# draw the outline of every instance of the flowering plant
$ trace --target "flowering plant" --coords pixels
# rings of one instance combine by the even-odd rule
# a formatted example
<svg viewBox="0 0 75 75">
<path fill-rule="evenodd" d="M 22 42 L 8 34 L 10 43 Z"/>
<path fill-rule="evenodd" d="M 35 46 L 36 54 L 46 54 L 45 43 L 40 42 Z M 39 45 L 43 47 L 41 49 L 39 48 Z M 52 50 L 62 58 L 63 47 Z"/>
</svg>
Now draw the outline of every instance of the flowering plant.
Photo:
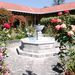
<svg viewBox="0 0 75 75">
<path fill-rule="evenodd" d="M 9 17 L 8 15 L 10 14 L 6 14 L 9 12 L 3 9 L 1 9 L 0 12 L 0 75 L 6 75 L 4 74 L 8 72 L 7 71 L 6 65 L 4 61 L 4 59 L 7 55 L 7 50 L 6 45 L 7 43 L 6 42 L 10 37 L 10 32 L 9 34 L 11 26 L 10 25 L 8 21 Z M 7 74 L 7 75 L 8 75 L 9 74 Z"/>
<path fill-rule="evenodd" d="M 5 51 L 5 48 L 2 48 L 0 49 L 0 75 L 6 75 L 5 73 L 8 73 L 9 71 L 8 68 L 6 66 L 5 62 L 4 62 L 4 59 L 6 55 L 6 51 Z M 8 74 L 7 74 L 8 75 Z"/>
<path fill-rule="evenodd" d="M 60 42 L 61 46 L 62 45 L 65 43 L 69 43 L 74 44 L 75 40 L 74 41 L 75 37 L 75 25 L 73 25 L 73 20 L 74 18 L 70 16 L 70 15 L 69 11 L 65 10 L 67 11 L 64 11 L 64 14 L 61 12 L 58 13 L 58 17 L 56 18 L 51 19 L 50 22 L 51 25 L 53 29 L 53 32 L 57 33 L 56 34 L 56 36 L 55 37 L 58 42 Z M 60 13 L 61 13 L 61 14 L 60 15 Z M 62 14 L 63 14 L 63 15 L 62 16 Z"/>
<path fill-rule="evenodd" d="M 5 71 L 6 70 L 7 70 L 4 60 L 5 57 L 7 57 L 7 50 L 6 45 L 7 35 L 6 37 L 7 33 L 6 31 L 5 33 L 5 29 L 1 32 L 3 32 L 1 36 L 0 37 L 0 42 L 2 47 L 0 49 L 0 75 L 2 75 Z"/>
<path fill-rule="evenodd" d="M 55 40 L 57 40 L 60 44 L 60 45 L 59 49 L 60 48 L 59 56 L 63 65 L 64 65 L 64 70 L 67 69 L 75 73 L 75 58 L 74 60 L 75 52 L 75 48 L 74 50 L 75 42 L 75 28 L 74 19 L 75 21 L 74 17 L 71 16 L 69 11 L 67 10 L 63 11 L 65 12 L 58 12 L 58 16 L 59 17 L 50 19 L 50 24 L 55 35 Z"/>
</svg>

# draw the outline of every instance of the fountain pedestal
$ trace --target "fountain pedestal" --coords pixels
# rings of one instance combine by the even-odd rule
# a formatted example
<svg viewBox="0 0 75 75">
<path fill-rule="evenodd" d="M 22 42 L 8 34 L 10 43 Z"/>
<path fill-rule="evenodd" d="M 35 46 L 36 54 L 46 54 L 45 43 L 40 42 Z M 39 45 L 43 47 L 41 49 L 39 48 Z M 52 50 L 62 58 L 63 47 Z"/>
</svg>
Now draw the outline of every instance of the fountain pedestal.
<svg viewBox="0 0 75 75">
<path fill-rule="evenodd" d="M 36 31 L 36 36 L 34 37 L 29 37 L 22 39 L 21 40 L 21 45 L 17 50 L 20 55 L 23 55 L 33 57 L 47 57 L 51 55 L 52 53 L 53 51 L 54 53 L 53 48 L 55 41 L 53 37 L 43 37 L 43 35 L 41 31 L 42 30 L 44 26 L 40 25 L 38 25 L 35 27 Z"/>
</svg>

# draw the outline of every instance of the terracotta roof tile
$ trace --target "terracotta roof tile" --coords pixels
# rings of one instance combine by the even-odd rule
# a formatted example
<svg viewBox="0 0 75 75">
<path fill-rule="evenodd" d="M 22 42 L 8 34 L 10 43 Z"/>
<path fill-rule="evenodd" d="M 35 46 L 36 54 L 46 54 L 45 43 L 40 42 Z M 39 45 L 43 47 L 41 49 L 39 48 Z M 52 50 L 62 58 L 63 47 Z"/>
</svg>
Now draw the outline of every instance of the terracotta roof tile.
<svg viewBox="0 0 75 75">
<path fill-rule="evenodd" d="M 75 9 L 75 2 L 71 2 L 73 3 L 69 3 L 58 5 L 55 6 L 44 8 L 43 7 L 41 11 L 47 13 L 58 12 L 59 11 L 70 10 Z"/>
<path fill-rule="evenodd" d="M 2 2 L 0 2 L 0 8 L 5 8 L 12 11 L 16 11 L 29 13 L 40 13 L 40 9 L 36 8 L 34 8 L 26 6 L 19 5 L 10 3 Z"/>
<path fill-rule="evenodd" d="M 60 11 L 69 10 L 75 9 L 75 2 L 63 4 L 49 7 L 43 8 L 35 8 L 21 5 L 14 4 L 5 2 L 0 2 L 0 8 L 4 8 L 8 10 L 14 11 L 27 13 L 38 14 L 43 14 L 56 12 Z"/>
</svg>

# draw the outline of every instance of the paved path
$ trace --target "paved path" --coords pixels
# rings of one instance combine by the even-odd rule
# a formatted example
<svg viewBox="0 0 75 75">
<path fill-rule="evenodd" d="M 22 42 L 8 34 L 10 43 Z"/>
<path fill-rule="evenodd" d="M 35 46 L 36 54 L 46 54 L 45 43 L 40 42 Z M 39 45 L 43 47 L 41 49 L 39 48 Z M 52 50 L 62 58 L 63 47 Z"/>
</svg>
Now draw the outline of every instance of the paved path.
<svg viewBox="0 0 75 75">
<path fill-rule="evenodd" d="M 19 42 L 17 43 L 13 43 L 9 45 L 8 50 L 8 57 L 4 60 L 6 60 L 7 66 L 10 70 L 10 75 L 58 75 L 56 71 L 55 73 L 52 69 L 53 66 L 51 66 L 57 64 L 58 60 L 59 61 L 57 56 L 52 56 L 52 55 L 46 58 L 37 58 L 25 56 L 19 55 L 17 54 L 16 49 L 21 43 Z M 30 72 L 31 71 L 33 72 Z"/>
</svg>

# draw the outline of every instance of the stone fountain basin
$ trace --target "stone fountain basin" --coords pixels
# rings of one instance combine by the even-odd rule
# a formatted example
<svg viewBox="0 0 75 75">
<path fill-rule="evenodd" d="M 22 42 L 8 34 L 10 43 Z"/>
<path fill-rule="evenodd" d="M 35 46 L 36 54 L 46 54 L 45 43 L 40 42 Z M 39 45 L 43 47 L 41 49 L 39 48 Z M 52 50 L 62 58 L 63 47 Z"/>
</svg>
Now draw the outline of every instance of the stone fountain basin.
<svg viewBox="0 0 75 75">
<path fill-rule="evenodd" d="M 32 57 L 40 57 L 38 58 L 43 57 L 47 57 L 56 52 L 54 49 L 53 51 L 54 47 L 55 39 L 52 37 L 39 37 L 38 40 L 34 37 L 30 37 L 30 39 L 28 36 L 27 38 L 21 39 L 21 46 L 17 49 L 19 53 L 19 54 Z"/>
<path fill-rule="evenodd" d="M 39 37 L 38 40 L 34 37 L 29 37 L 31 38 L 27 38 L 21 39 L 21 42 L 29 44 L 39 44 L 37 45 L 42 44 L 53 44 L 55 41 L 56 40 L 52 37 Z"/>
<path fill-rule="evenodd" d="M 54 47 L 54 45 L 55 41 L 53 37 L 39 37 L 37 41 L 36 38 L 32 37 L 31 38 L 27 38 L 21 39 L 21 44 L 20 49 L 21 47 L 23 51 L 34 52 L 35 53 L 39 53 L 43 51 L 44 52 L 48 51 Z"/>
</svg>

